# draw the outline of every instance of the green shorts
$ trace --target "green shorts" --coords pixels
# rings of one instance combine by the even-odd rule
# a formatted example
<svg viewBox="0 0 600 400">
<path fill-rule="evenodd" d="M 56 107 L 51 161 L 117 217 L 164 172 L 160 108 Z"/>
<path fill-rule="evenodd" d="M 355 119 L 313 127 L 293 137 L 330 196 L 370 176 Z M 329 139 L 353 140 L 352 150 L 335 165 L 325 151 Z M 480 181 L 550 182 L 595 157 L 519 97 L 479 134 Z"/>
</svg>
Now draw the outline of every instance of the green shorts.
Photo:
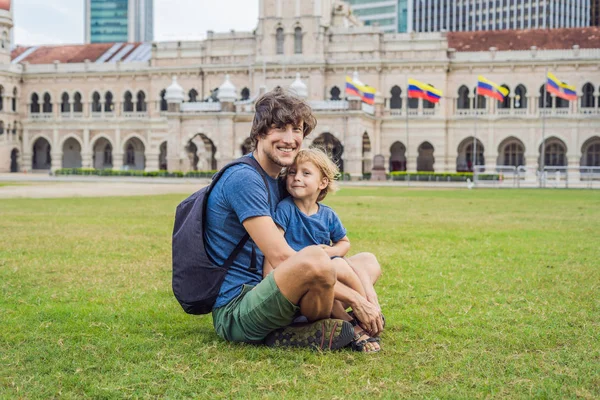
<svg viewBox="0 0 600 400">
<path fill-rule="evenodd" d="M 243 285 L 241 294 L 224 306 L 212 310 L 213 322 L 216 333 L 222 338 L 228 341 L 254 343 L 261 342 L 271 331 L 291 324 L 300 308 L 287 299 L 280 291 L 271 273 L 256 286 Z"/>
</svg>

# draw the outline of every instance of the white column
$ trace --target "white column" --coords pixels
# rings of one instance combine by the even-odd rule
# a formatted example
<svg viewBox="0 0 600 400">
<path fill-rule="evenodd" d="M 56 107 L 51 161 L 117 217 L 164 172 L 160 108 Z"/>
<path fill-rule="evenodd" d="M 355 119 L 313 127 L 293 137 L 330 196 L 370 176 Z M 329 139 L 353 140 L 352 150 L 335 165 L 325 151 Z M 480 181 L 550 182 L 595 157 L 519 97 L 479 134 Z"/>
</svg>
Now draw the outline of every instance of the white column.
<svg viewBox="0 0 600 400">
<path fill-rule="evenodd" d="M 548 26 L 550 29 L 554 28 L 554 1 L 551 1 L 550 4 L 549 18 L 549 22 Z"/>
<path fill-rule="evenodd" d="M 561 18 L 561 22 L 560 27 L 566 27 L 565 11 L 566 1 L 567 0 L 560 0 L 561 4 L 561 12 L 560 14 Z"/>
<path fill-rule="evenodd" d="M 282 0 L 276 0 L 276 16 L 279 18 L 283 17 L 282 16 Z"/>
<path fill-rule="evenodd" d="M 528 20 L 527 29 L 531 29 L 533 27 L 532 20 L 532 6 L 531 1 L 529 1 L 528 8 Z"/>
</svg>

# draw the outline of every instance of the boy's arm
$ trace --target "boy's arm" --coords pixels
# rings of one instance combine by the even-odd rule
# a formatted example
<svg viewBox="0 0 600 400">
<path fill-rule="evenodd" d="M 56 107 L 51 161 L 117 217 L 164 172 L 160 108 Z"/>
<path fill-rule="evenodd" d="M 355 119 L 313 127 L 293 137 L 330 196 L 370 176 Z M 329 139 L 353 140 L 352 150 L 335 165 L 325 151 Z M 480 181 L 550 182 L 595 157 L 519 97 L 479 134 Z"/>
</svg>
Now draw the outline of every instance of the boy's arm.
<svg viewBox="0 0 600 400">
<path fill-rule="evenodd" d="M 336 256 L 343 257 L 347 254 L 350 248 L 350 243 L 348 238 L 349 237 L 345 236 L 331 246 L 323 245 L 321 246 L 325 251 L 328 255 L 330 257 Z"/>
</svg>

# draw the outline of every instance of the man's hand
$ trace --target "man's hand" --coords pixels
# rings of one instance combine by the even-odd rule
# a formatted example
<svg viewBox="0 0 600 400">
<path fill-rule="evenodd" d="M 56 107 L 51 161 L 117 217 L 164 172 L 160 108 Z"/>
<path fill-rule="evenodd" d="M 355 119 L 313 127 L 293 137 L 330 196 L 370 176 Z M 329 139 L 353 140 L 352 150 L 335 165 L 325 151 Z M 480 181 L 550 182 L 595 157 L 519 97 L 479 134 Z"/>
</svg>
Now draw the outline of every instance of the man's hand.
<svg viewBox="0 0 600 400">
<path fill-rule="evenodd" d="M 383 330 L 383 321 L 379 307 L 367 300 L 361 297 L 358 300 L 352 307 L 355 316 L 359 322 L 360 326 L 368 332 L 370 336 L 378 336 Z"/>
</svg>

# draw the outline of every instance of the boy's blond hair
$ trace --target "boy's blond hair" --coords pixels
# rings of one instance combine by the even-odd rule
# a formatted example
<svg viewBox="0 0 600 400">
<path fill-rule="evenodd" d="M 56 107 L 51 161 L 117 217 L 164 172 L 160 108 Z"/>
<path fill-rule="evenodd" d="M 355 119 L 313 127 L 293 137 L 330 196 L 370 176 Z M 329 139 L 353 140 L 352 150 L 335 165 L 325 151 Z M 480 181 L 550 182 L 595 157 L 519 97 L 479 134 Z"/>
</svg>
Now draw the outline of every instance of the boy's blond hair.
<svg viewBox="0 0 600 400">
<path fill-rule="evenodd" d="M 334 193 L 338 189 L 335 181 L 339 175 L 339 169 L 335 163 L 330 159 L 324 151 L 318 148 L 311 148 L 309 149 L 304 149 L 300 150 L 293 163 L 296 165 L 303 162 L 311 162 L 320 170 L 322 177 L 327 178 L 329 184 L 323 189 L 322 189 L 316 201 L 322 201 L 328 193 Z M 285 172 L 286 178 L 289 171 L 288 167 Z"/>
</svg>

